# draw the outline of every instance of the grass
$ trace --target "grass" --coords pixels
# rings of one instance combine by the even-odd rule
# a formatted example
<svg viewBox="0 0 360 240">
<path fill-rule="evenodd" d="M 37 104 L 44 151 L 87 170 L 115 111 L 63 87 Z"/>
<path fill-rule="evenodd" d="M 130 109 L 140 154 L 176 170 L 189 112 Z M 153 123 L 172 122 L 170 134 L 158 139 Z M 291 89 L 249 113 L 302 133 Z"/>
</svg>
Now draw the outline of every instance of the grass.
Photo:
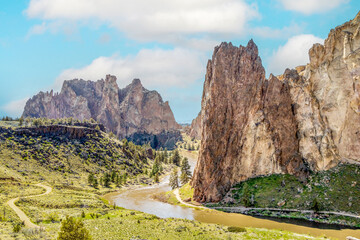
<svg viewBox="0 0 360 240">
<path fill-rule="evenodd" d="M 262 177 L 253 178 L 235 185 L 229 192 L 229 196 L 233 199 L 233 203 L 227 203 L 221 202 L 218 204 L 211 204 L 207 206 L 241 206 L 263 208 L 294 209 L 307 210 L 315 210 L 314 205 L 315 201 L 319 211 L 350 212 L 348 213 L 360 214 L 360 197 L 360 166 L 347 164 L 343 164 L 329 170 L 311 174 L 306 182 L 303 182 L 294 176 L 286 174 L 284 175 L 278 174 Z M 360 220 L 348 217 L 339 217 L 334 215 L 328 216 L 321 215 L 313 216 L 312 214 L 304 215 L 300 213 L 292 213 L 290 214 L 282 214 L 282 217 L 308 219 L 313 217 L 316 221 L 330 223 L 341 224 L 360 227 Z M 267 216 L 278 216 L 278 213 L 260 212 L 255 210 L 254 214 L 259 214 Z"/>
<path fill-rule="evenodd" d="M 82 218 L 93 239 L 203 239 L 306 239 L 306 237 L 283 231 L 247 228 L 237 229 L 214 224 L 208 224 L 195 221 L 169 218 L 170 219 L 161 219 L 153 215 L 140 212 L 111 206 L 103 202 L 101 198 L 96 194 L 86 190 L 65 188 L 61 186 L 55 186 L 53 190 L 50 194 L 40 197 L 23 199 L 18 202 L 18 206 L 29 216 L 32 221 L 43 227 L 45 227 L 46 231 L 40 232 L 32 232 L 28 229 L 22 228 L 19 233 L 13 233 L 12 225 L 8 222 L 0 222 L 1 229 L 0 234 L 1 239 L 6 237 L 20 239 L 55 239 L 61 225 L 60 221 L 67 216 L 73 216 L 77 218 Z M 30 193 L 33 187 L 30 185 L 23 188 L 29 187 L 25 192 Z M 37 195 L 39 189 L 34 189 Z M 84 211 L 85 217 L 81 217 Z"/>
<path fill-rule="evenodd" d="M 153 215 L 114 207 L 110 205 L 100 197 L 104 192 L 113 191 L 118 189 L 113 182 L 109 187 L 100 186 L 96 189 L 88 185 L 87 178 L 90 172 L 99 177 L 111 170 L 115 170 L 119 172 L 127 172 L 129 177 L 127 181 L 122 187 L 137 184 L 153 183 L 144 172 L 151 169 L 153 160 L 146 157 L 144 148 L 140 146 L 128 145 L 108 137 L 104 134 L 89 136 L 81 141 L 65 139 L 55 139 L 48 136 L 15 136 L 11 129 L 0 128 L 0 217 L 0 239 L 56 239 L 62 220 L 67 216 L 73 216 L 79 219 L 85 213 L 83 220 L 93 239 L 128 239 L 132 238 L 155 239 L 296 239 L 306 239 L 306 237 L 283 231 L 247 228 L 243 231 L 238 232 L 219 225 L 179 219 L 160 219 Z M 14 232 L 14 226 L 20 222 L 15 213 L 5 204 L 10 198 L 41 194 L 44 190 L 32 184 L 40 182 L 53 187 L 53 191 L 47 195 L 31 198 L 20 198 L 17 204 L 29 217 L 34 222 L 47 230 L 36 231 L 22 227 L 18 233 Z M 191 189 L 188 185 L 180 190 L 182 196 L 191 196 Z M 173 203 L 178 202 L 172 193 L 165 193 L 167 200 Z M 7 125 L 7 123 L 0 122 L 0 126 Z M 16 129 L 16 123 L 13 124 L 12 129 Z M 171 167 L 164 164 L 164 169 Z M 5 218 L 2 214 L 5 209 Z"/>
</svg>

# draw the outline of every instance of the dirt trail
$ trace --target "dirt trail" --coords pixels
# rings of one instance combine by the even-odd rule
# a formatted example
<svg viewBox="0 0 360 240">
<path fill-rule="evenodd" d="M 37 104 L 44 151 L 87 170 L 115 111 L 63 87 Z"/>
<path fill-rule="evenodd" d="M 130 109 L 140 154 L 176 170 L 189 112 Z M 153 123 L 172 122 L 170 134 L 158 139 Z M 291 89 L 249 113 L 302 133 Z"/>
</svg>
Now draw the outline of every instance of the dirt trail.
<svg viewBox="0 0 360 240">
<path fill-rule="evenodd" d="M 19 197 L 18 197 L 8 201 L 7 203 L 15 212 L 19 217 L 21 221 L 23 221 L 25 225 L 25 227 L 32 228 L 40 228 L 39 226 L 31 222 L 28 216 L 18 207 L 14 204 L 19 200 Z M 35 186 L 38 186 L 46 189 L 46 192 L 41 194 L 36 195 L 32 195 L 24 197 L 21 198 L 24 198 L 37 197 L 49 194 L 52 190 L 52 188 L 48 186 L 38 183 L 39 184 L 35 184 Z"/>
<path fill-rule="evenodd" d="M 189 203 L 184 202 L 181 198 L 179 193 L 179 189 L 175 189 L 174 192 L 175 195 L 177 199 L 180 203 L 190 207 L 194 207 L 202 209 L 208 209 L 208 208 L 201 206 L 194 205 Z"/>
</svg>

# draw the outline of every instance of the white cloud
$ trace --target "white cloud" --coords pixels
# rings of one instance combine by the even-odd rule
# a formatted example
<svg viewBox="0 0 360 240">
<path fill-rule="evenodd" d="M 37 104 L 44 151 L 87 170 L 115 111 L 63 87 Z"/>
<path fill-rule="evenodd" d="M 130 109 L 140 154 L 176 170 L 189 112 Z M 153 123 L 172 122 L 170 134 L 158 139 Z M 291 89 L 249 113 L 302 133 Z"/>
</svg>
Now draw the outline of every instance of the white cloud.
<svg viewBox="0 0 360 240">
<path fill-rule="evenodd" d="M 275 53 L 270 57 L 269 62 L 269 66 L 268 68 L 269 72 L 275 74 L 275 75 L 282 74 L 286 68 L 293 68 L 297 66 L 306 64 L 309 60 L 308 54 L 308 50 L 311 48 L 314 43 L 323 43 L 324 40 L 313 35 L 309 34 L 302 34 L 304 35 L 299 35 L 292 37 L 287 41 L 285 45 L 279 47 Z"/>
<path fill-rule="evenodd" d="M 331 10 L 342 4 L 346 4 L 351 0 L 297 0 L 277 0 L 281 2 L 285 9 L 298 12 L 305 14 L 321 13 L 324 12 Z"/>
<path fill-rule="evenodd" d="M 287 39 L 291 36 L 293 36 L 299 34 L 303 31 L 304 27 L 301 25 L 294 23 L 292 23 L 288 26 L 286 26 L 280 29 L 276 29 L 269 27 L 266 26 L 256 27 L 249 29 L 250 33 L 258 37 L 270 39 Z"/>
<path fill-rule="evenodd" d="M 12 101 L 10 102 L 5 105 L 2 106 L 1 109 L 2 110 L 6 113 L 6 115 L 14 117 L 20 117 L 24 109 L 26 102 L 28 99 L 29 98 L 25 98 L 23 99 Z"/>
<path fill-rule="evenodd" d="M 52 22 L 60 21 L 65 22 L 71 21 L 80 22 L 83 24 L 97 24 L 101 23 L 109 25 L 116 28 L 130 37 L 142 41 L 150 41 L 154 40 L 164 42 L 171 42 L 178 38 L 178 36 L 185 35 L 189 38 L 199 38 L 198 34 L 211 35 L 240 35 L 244 33 L 247 22 L 259 16 L 256 5 L 249 5 L 243 0 L 173 0 L 169 1 L 159 0 L 133 0 L 129 1 L 121 0 L 102 0 L 100 5 L 97 0 L 32 0 L 25 12 L 29 18 L 37 18 Z"/>
<path fill-rule="evenodd" d="M 80 78 L 88 80 L 97 80 L 105 77 L 106 73 L 114 75 L 118 78 L 118 83 L 119 87 L 123 87 L 130 83 L 133 78 L 140 78 L 144 85 L 149 88 L 163 88 L 176 86 L 179 87 L 185 87 L 204 77 L 205 66 L 206 60 L 206 56 L 202 53 L 181 48 L 176 48 L 172 50 L 152 49 L 144 49 L 134 56 L 121 57 L 117 56 L 105 57 L 100 57 L 93 60 L 90 64 L 79 69 L 68 69 L 63 71 L 57 78 L 53 87 L 55 91 L 60 91 L 63 81 L 76 78 Z"/>
</svg>

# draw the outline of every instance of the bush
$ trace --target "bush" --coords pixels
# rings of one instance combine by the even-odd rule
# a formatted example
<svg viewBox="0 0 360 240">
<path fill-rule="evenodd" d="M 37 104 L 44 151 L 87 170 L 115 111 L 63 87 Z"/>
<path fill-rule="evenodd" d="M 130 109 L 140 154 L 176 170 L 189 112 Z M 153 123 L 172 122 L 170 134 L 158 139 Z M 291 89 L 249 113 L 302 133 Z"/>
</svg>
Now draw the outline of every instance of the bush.
<svg viewBox="0 0 360 240">
<path fill-rule="evenodd" d="M 231 226 L 227 228 L 228 232 L 246 232 L 246 229 L 241 227 Z"/>
<path fill-rule="evenodd" d="M 67 216 L 65 220 L 62 221 L 61 228 L 57 239 L 60 240 L 90 240 L 91 238 L 88 231 L 87 230 L 84 226 L 83 222 L 81 220 L 77 220 L 72 217 Z"/>
<path fill-rule="evenodd" d="M 13 226 L 13 232 L 16 233 L 20 232 L 21 229 L 24 224 L 25 223 L 15 223 Z"/>
</svg>

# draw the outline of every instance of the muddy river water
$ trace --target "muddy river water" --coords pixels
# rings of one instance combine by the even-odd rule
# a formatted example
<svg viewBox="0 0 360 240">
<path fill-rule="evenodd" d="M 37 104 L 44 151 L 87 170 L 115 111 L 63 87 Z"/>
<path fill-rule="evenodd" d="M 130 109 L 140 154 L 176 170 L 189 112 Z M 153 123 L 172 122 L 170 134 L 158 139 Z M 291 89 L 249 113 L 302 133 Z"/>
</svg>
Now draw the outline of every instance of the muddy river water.
<svg viewBox="0 0 360 240">
<path fill-rule="evenodd" d="M 229 226 L 252 227 L 274 229 L 280 229 L 303 234 L 309 234 L 313 236 L 317 236 L 326 235 L 324 236 L 340 239 L 346 239 L 347 236 L 351 236 L 360 238 L 360 230 L 344 229 L 328 225 L 313 223 L 305 221 L 261 218 L 244 215 L 242 214 L 228 213 L 217 211 L 210 211 L 198 210 L 169 204 L 157 201 L 152 198 L 153 195 L 162 192 L 171 190 L 168 184 L 169 178 L 167 175 L 159 184 L 146 187 L 136 188 L 132 190 L 128 190 L 121 193 L 112 193 L 105 196 L 106 199 L 112 204 L 122 207 L 156 215 L 162 218 L 174 217 L 200 221 L 206 223 L 214 223 Z M 195 158 L 191 155 L 187 155 L 193 171 L 196 162 Z"/>
</svg>

